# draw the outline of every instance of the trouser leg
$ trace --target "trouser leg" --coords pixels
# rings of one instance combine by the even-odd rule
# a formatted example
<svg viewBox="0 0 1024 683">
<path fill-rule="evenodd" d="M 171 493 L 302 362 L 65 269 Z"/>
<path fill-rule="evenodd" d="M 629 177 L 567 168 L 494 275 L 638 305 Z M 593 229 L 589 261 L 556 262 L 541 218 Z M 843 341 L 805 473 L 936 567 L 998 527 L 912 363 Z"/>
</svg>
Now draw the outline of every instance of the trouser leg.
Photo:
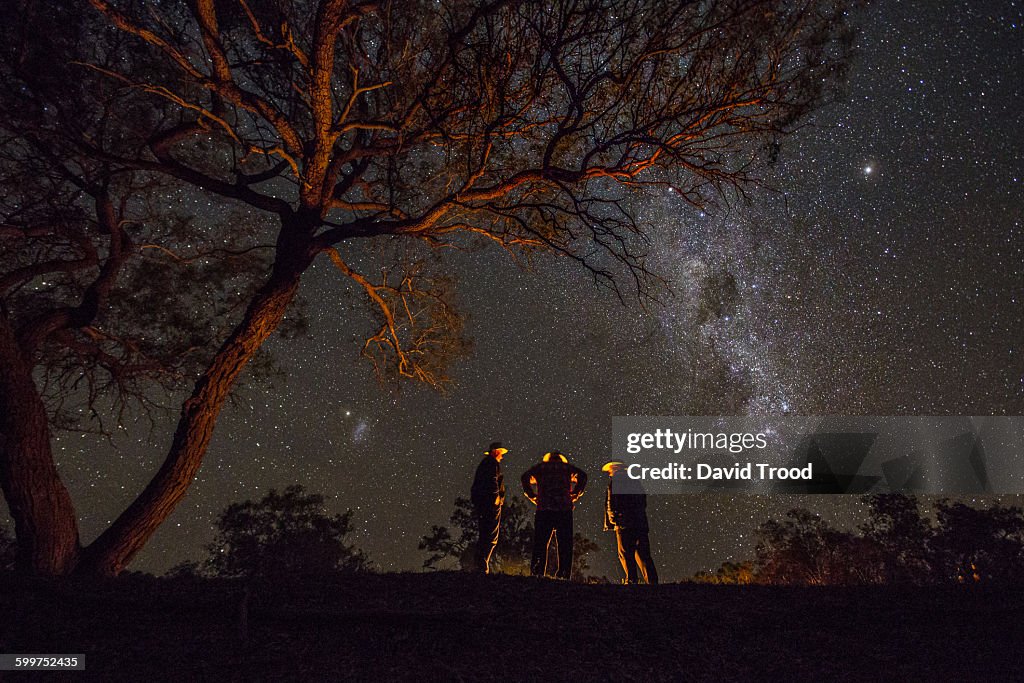
<svg viewBox="0 0 1024 683">
<path fill-rule="evenodd" d="M 531 562 L 531 575 L 544 576 L 547 556 L 547 550 L 551 535 L 554 528 L 553 520 L 549 511 L 537 511 L 535 519 L 533 546 Z"/>
<path fill-rule="evenodd" d="M 635 556 L 636 542 L 636 534 L 632 530 L 620 528 L 616 528 L 617 549 L 619 557 L 625 576 L 625 583 L 629 584 L 633 584 L 637 583 L 637 565 Z"/>
<path fill-rule="evenodd" d="M 558 578 L 569 580 L 571 575 L 573 560 L 573 511 L 559 512 L 555 529 L 556 533 L 558 548 L 559 567 L 557 573 Z"/>
<path fill-rule="evenodd" d="M 658 584 L 658 574 L 651 554 L 650 547 L 649 536 L 648 532 L 643 532 L 638 535 L 635 547 L 636 548 L 635 555 L 641 572 L 646 583 L 650 585 L 654 585 Z"/>
<path fill-rule="evenodd" d="M 500 531 L 500 510 L 493 512 L 489 511 L 482 513 L 478 513 L 477 519 L 479 533 L 475 556 L 475 570 L 486 573 L 490 573 L 490 562 L 497 544 Z"/>
</svg>

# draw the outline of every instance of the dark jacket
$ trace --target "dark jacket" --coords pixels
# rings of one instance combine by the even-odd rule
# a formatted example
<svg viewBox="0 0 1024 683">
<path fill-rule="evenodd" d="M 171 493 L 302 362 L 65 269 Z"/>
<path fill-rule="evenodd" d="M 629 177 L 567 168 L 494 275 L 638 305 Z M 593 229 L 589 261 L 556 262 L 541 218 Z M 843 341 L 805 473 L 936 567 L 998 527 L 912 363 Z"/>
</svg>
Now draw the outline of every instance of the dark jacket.
<svg viewBox="0 0 1024 683">
<path fill-rule="evenodd" d="M 524 491 L 528 497 L 537 504 L 538 511 L 571 511 L 576 501 L 582 495 L 587 483 L 587 476 L 585 472 L 564 460 L 564 456 L 547 454 L 544 461 L 533 466 L 522 475 L 521 482 Z"/>
<path fill-rule="evenodd" d="M 500 463 L 491 455 L 486 455 L 477 467 L 471 490 L 471 501 L 475 509 L 481 511 L 494 511 L 500 509 L 504 501 L 505 489 Z"/>
<path fill-rule="evenodd" d="M 646 514 L 646 507 L 647 499 L 646 494 L 640 482 L 629 478 L 623 472 L 616 476 L 610 477 L 606 495 L 604 530 L 608 531 L 620 528 L 638 531 L 648 531 L 648 522 Z"/>
</svg>

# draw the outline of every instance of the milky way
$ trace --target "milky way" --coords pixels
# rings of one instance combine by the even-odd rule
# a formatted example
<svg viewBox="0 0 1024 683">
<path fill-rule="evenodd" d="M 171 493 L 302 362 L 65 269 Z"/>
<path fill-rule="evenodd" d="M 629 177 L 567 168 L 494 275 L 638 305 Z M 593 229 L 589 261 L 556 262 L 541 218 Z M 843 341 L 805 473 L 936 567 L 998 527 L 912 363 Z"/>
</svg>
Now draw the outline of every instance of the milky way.
<svg viewBox="0 0 1024 683">
<path fill-rule="evenodd" d="M 637 210 L 651 237 L 649 266 L 669 279 L 674 293 L 660 306 L 623 305 L 567 260 L 541 258 L 526 272 L 495 249 L 449 256 L 475 348 L 454 370 L 455 386 L 444 396 L 414 385 L 382 390 L 358 352 L 369 322 L 349 287 L 327 263 L 316 263 L 302 284 L 311 326 L 308 338 L 269 343 L 287 376 L 241 392 L 238 402 L 224 411 L 198 481 L 133 567 L 156 572 L 202 552 L 217 512 L 227 504 L 296 482 L 328 496 L 332 510 L 354 509 L 358 542 L 384 570 L 417 569 L 424 558 L 416 543 L 432 524 L 445 522 L 457 495 L 465 495 L 479 456 L 489 442 L 500 438 L 511 450 L 503 463 L 513 492 L 519 475 L 545 451 L 558 448 L 592 474 L 592 490 L 577 509 L 577 530 L 601 542 L 604 552 L 592 563 L 598 573 L 614 574 L 613 542 L 601 532 L 602 462 L 610 458 L 611 416 L 630 414 L 1018 414 L 1024 411 L 1024 228 L 1024 130 L 1021 107 L 1024 39 L 1021 3 L 884 2 L 870 9 L 847 91 L 782 145 L 776 162 L 762 169 L 765 186 L 698 211 L 667 191 Z M 651 502 L 652 540 L 664 579 L 676 580 L 729 559 L 751 556 L 753 529 L 770 515 L 804 504 L 838 524 L 855 524 L 863 508 L 859 499 L 706 495 L 659 497 Z M 173 423 L 131 425 L 110 444 L 87 437 L 60 435 L 55 444 L 61 468 L 81 512 L 84 541 L 92 537 L 130 501 L 163 456 Z"/>
</svg>

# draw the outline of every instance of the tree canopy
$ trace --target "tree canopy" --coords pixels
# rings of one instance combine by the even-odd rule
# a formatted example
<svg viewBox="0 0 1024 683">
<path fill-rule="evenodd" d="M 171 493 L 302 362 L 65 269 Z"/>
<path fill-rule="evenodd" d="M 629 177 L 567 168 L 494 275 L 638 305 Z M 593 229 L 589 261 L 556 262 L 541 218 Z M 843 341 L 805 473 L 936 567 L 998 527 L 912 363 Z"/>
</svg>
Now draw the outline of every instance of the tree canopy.
<svg viewBox="0 0 1024 683">
<path fill-rule="evenodd" d="M 865 497 L 869 519 L 855 531 L 837 530 L 819 516 L 804 509 L 790 510 L 783 521 L 771 520 L 759 526 L 756 559 L 742 582 L 809 585 L 888 584 L 927 585 L 931 584 L 1018 583 L 1024 579 L 1024 509 L 997 503 L 984 507 L 943 500 L 933 502 L 934 518 L 924 514 L 916 497 L 899 494 L 878 494 Z M 724 581 L 727 574 L 736 577 L 723 569 L 717 577 Z M 704 573 L 698 579 L 707 581 L 713 577 Z"/>
<path fill-rule="evenodd" d="M 301 486 L 293 485 L 280 492 L 272 489 L 259 501 L 248 500 L 230 505 L 218 517 L 216 538 L 207 546 L 208 556 L 199 563 L 188 563 L 178 568 L 209 576 L 266 580 L 292 580 L 305 576 L 368 570 L 370 565 L 367 555 L 346 540 L 353 530 L 351 510 L 335 515 L 326 514 L 323 495 L 306 493 Z"/>
</svg>

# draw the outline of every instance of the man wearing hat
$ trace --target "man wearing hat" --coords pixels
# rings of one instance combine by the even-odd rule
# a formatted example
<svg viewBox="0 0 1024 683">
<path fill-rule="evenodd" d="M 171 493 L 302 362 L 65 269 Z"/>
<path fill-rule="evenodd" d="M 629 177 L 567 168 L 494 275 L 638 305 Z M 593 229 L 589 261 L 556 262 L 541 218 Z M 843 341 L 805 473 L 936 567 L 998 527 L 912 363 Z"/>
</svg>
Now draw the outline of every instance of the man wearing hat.
<svg viewBox="0 0 1024 683">
<path fill-rule="evenodd" d="M 551 538 L 553 534 L 558 547 L 558 567 L 555 577 L 568 580 L 571 576 L 573 557 L 573 508 L 582 495 L 587 483 L 587 473 L 568 462 L 567 456 L 557 451 L 544 454 L 542 461 L 529 469 L 521 476 L 521 483 L 526 497 L 537 506 L 531 562 L 531 576 L 542 576 L 546 575 L 546 561 Z"/>
<path fill-rule="evenodd" d="M 650 552 L 649 529 L 646 511 L 646 494 L 640 482 L 628 477 L 625 463 L 611 460 L 602 467 L 602 471 L 610 474 L 606 497 L 604 531 L 615 530 L 619 560 L 625 573 L 624 584 L 638 584 L 638 568 L 646 583 L 653 585 L 658 584 L 658 575 Z"/>
<path fill-rule="evenodd" d="M 499 538 L 501 510 L 504 502 L 505 490 L 500 463 L 508 449 L 503 447 L 501 442 L 492 442 L 477 468 L 471 489 L 471 500 L 478 525 L 479 534 L 474 558 L 475 570 L 490 574 L 490 561 Z"/>
</svg>

